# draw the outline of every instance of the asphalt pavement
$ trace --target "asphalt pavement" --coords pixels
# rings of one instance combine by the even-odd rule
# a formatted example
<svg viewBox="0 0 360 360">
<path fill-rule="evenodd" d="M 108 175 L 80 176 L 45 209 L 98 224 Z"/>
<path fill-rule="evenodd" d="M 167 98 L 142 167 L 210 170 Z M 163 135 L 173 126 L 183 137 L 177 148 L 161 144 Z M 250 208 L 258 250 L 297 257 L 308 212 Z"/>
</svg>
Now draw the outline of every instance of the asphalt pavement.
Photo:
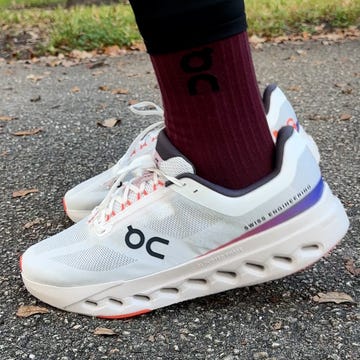
<svg viewBox="0 0 360 360">
<path fill-rule="evenodd" d="M 302 124 L 317 142 L 321 153 L 321 166 L 325 179 L 346 207 L 352 225 L 343 242 L 328 256 L 311 268 L 284 279 L 248 288 L 244 288 L 175 305 L 129 320 L 103 320 L 60 311 L 38 301 L 26 291 L 21 280 L 18 263 L 20 254 L 31 245 L 70 226 L 71 222 L 63 212 L 61 200 L 65 192 L 73 186 L 105 169 L 122 155 L 131 141 L 141 129 L 158 119 L 133 115 L 128 110 L 128 102 L 138 100 L 160 101 L 159 92 L 148 57 L 143 53 L 131 53 L 118 57 L 104 59 L 95 66 L 88 59 L 78 66 L 66 66 L 45 60 L 35 63 L 0 61 L 0 349 L 0 359 L 206 359 L 339 360 L 360 358 L 359 266 L 360 171 L 359 136 L 360 104 L 360 40 L 336 43 L 306 42 L 271 45 L 266 44 L 253 52 L 260 87 L 276 81 L 292 101 Z M 318 303 L 313 299 L 318 293 L 342 292 L 352 297 L 355 303 Z M 20 305 L 45 306 L 50 312 L 25 318 L 15 315 Z M 116 117 L 122 121 L 113 128 L 99 127 L 96 122 Z M 96 327 L 110 328 L 115 334 L 111 336 L 94 335 Z M 37 189 L 32 194 L 14 198 L 12 193 L 21 189 Z M 16 136 L 15 132 L 42 129 L 34 135 Z"/>
</svg>

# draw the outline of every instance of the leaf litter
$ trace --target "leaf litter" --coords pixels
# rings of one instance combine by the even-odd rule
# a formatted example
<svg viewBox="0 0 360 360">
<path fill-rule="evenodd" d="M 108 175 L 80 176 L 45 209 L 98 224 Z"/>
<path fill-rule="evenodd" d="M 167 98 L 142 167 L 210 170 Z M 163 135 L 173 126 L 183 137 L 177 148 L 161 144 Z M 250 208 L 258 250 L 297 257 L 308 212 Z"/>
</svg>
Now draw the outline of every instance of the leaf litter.
<svg viewBox="0 0 360 360">
<path fill-rule="evenodd" d="M 24 318 L 37 314 L 44 314 L 49 312 L 50 311 L 46 308 L 38 306 L 30 305 L 21 305 L 18 309 L 16 313 L 17 316 L 20 317 L 24 317 Z"/>
<path fill-rule="evenodd" d="M 97 121 L 97 125 L 101 127 L 110 128 L 112 128 L 119 124 L 121 121 L 121 119 L 117 118 L 111 118 L 100 121 Z"/>
<path fill-rule="evenodd" d="M 350 273 L 355 276 L 359 276 L 360 274 L 360 268 L 358 267 L 356 267 L 355 262 L 354 260 L 350 258 L 351 259 L 347 259 L 345 263 L 345 267 L 349 273 Z"/>
<path fill-rule="evenodd" d="M 345 293 L 341 292 L 330 292 L 324 293 L 320 292 L 312 298 L 314 302 L 323 303 L 334 303 L 338 304 L 345 303 L 355 303 L 354 299 L 349 295 Z"/>
<path fill-rule="evenodd" d="M 43 131 L 43 129 L 41 128 L 34 128 L 36 129 L 24 130 L 11 133 L 12 135 L 17 136 L 29 136 L 37 134 Z"/>
<path fill-rule="evenodd" d="M 117 335 L 118 334 L 111 329 L 102 327 L 97 327 L 94 331 L 94 335 L 111 336 Z"/>
<path fill-rule="evenodd" d="M 26 78 L 29 80 L 33 81 L 35 83 L 39 82 L 41 80 L 46 76 L 42 75 L 29 74 Z"/>
<path fill-rule="evenodd" d="M 80 88 L 77 86 L 75 86 L 71 88 L 71 92 L 74 93 L 79 93 L 80 92 Z"/>
<path fill-rule="evenodd" d="M 33 189 L 24 189 L 18 190 L 13 192 L 12 195 L 13 198 L 22 197 L 26 196 L 30 194 L 39 192 L 40 191 L 36 188 L 31 188 Z"/>
<path fill-rule="evenodd" d="M 11 116 L 0 116 L 0 121 L 7 122 L 17 119 L 17 117 Z"/>
<path fill-rule="evenodd" d="M 352 115 L 350 114 L 343 114 L 340 116 L 340 120 L 343 121 L 347 121 L 351 119 L 352 117 Z"/>
</svg>

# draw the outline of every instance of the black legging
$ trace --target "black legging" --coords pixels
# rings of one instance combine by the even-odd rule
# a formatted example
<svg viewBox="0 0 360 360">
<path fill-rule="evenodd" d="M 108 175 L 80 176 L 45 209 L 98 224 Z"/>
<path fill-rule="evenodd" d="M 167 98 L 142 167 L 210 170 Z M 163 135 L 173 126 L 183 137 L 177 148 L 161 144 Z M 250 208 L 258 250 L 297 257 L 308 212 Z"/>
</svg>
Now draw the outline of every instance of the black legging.
<svg viewBox="0 0 360 360">
<path fill-rule="evenodd" d="M 246 20 L 244 2 L 243 0 L 129 0 L 133 8 L 138 26 L 150 54 L 158 54 L 172 52 L 194 47 L 222 39 L 237 34 L 246 30 Z"/>
</svg>

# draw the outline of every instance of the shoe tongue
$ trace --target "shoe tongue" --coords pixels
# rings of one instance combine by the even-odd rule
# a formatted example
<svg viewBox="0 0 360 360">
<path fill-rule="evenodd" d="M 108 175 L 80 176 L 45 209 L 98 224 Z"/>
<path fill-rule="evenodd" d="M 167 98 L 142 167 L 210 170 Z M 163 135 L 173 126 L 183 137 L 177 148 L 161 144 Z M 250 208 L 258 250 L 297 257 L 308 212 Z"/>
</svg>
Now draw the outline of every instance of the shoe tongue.
<svg viewBox="0 0 360 360">
<path fill-rule="evenodd" d="M 195 174 L 195 169 L 191 162 L 182 154 L 175 148 L 168 138 L 164 129 L 159 134 L 156 146 L 155 161 L 158 168 L 167 175 L 174 177 L 182 174 L 187 173 Z"/>
</svg>

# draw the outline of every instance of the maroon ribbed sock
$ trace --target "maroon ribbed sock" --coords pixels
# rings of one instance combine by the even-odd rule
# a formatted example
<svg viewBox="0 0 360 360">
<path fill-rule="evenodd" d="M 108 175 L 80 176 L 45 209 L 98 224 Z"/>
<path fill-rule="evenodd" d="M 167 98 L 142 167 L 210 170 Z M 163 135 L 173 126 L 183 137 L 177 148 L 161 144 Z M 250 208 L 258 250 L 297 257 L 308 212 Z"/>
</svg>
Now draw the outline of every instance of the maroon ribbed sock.
<svg viewBox="0 0 360 360">
<path fill-rule="evenodd" d="M 236 189 L 244 188 L 270 173 L 273 168 L 274 148 L 257 83 L 250 51 L 247 33 L 243 33 L 196 48 L 169 54 L 150 55 L 161 90 L 165 114 L 166 133 L 171 141 L 195 166 L 198 175 L 212 182 L 227 188 Z"/>
</svg>

